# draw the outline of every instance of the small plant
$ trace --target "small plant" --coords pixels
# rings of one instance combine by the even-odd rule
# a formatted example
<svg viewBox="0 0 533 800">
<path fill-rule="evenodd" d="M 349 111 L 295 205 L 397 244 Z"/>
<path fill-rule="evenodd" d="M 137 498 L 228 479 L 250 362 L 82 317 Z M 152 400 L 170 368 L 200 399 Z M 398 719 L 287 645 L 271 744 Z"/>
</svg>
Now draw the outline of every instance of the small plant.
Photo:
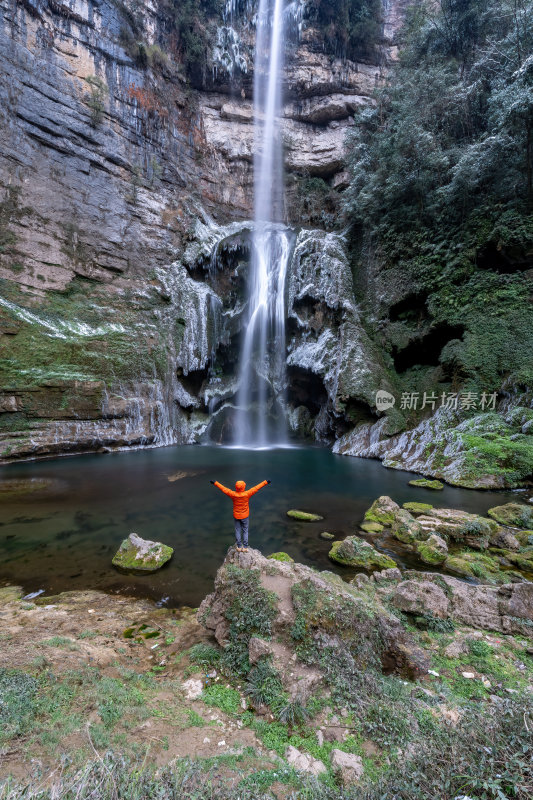
<svg viewBox="0 0 533 800">
<path fill-rule="evenodd" d="M 299 697 L 296 697 L 292 700 L 286 697 L 280 699 L 276 705 L 276 714 L 278 719 L 282 724 L 286 724 L 290 730 L 305 722 L 309 719 L 309 714 L 308 710 Z"/>
<path fill-rule="evenodd" d="M 215 647 L 210 645 L 199 643 L 200 644 L 193 645 L 188 652 L 190 661 L 202 667 L 214 667 L 219 663 L 220 657 L 220 651 Z"/>
<path fill-rule="evenodd" d="M 195 711 L 192 709 L 188 709 L 186 714 L 187 718 L 187 722 L 190 727 L 203 727 L 206 723 L 204 719 Z"/>
<path fill-rule="evenodd" d="M 95 74 L 86 78 L 90 88 L 90 95 L 86 101 L 91 113 L 91 126 L 96 127 L 102 122 L 104 110 L 104 102 L 109 91 L 105 82 Z"/>
<path fill-rule="evenodd" d="M 231 687 L 218 684 L 207 686 L 202 695 L 202 700 L 209 706 L 214 706 L 219 708 L 226 713 L 230 715 L 234 715 L 238 713 L 241 707 L 241 698 L 239 692 Z"/>
<path fill-rule="evenodd" d="M 254 667 L 249 672 L 245 689 L 245 693 L 249 696 L 254 706 L 269 705 L 273 707 L 283 691 L 281 682 L 276 671 L 267 661 L 263 660 Z"/>
</svg>

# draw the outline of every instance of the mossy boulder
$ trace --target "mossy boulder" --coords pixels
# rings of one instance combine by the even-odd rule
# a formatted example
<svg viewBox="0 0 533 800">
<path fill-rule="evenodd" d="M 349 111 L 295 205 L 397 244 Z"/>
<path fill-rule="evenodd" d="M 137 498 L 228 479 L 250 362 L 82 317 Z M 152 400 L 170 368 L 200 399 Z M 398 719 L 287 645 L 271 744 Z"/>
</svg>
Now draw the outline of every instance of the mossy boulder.
<svg viewBox="0 0 533 800">
<path fill-rule="evenodd" d="M 390 527 L 394 524 L 397 514 L 400 510 L 399 505 L 392 500 L 389 496 L 380 496 L 365 513 L 364 523 L 377 523 L 385 527 Z"/>
<path fill-rule="evenodd" d="M 432 509 L 429 513 L 418 517 L 417 521 L 428 534 L 435 532 L 447 539 L 451 539 L 475 549 L 482 550 L 487 548 L 491 537 L 495 536 L 500 531 L 500 526 L 493 520 L 482 517 L 478 515 L 454 509 Z"/>
<path fill-rule="evenodd" d="M 413 544 L 415 541 L 427 538 L 427 535 L 422 527 L 408 511 L 400 509 L 397 514 L 395 522 L 392 527 L 392 533 L 395 539 L 407 544 Z"/>
<path fill-rule="evenodd" d="M 531 545 L 533 546 L 533 530 L 524 530 L 526 531 L 515 532 L 515 537 L 518 541 L 521 547 L 527 547 Z"/>
<path fill-rule="evenodd" d="M 435 490 L 441 490 L 444 488 L 444 484 L 438 480 L 432 480 L 424 478 L 420 479 L 416 479 L 409 481 L 409 485 L 417 487 L 425 488 Z"/>
<path fill-rule="evenodd" d="M 494 507 L 488 510 L 488 515 L 503 525 L 527 529 L 533 527 L 533 506 L 528 506 L 524 504 L 516 503 L 511 502 L 503 505 Z"/>
<path fill-rule="evenodd" d="M 418 502 L 407 502 L 403 504 L 402 508 L 407 511 L 413 515 L 424 514 L 430 511 L 434 507 L 430 504 Z"/>
<path fill-rule="evenodd" d="M 445 568 L 451 572 L 467 577 L 476 578 L 486 583 L 499 584 L 504 584 L 510 582 L 512 577 L 512 573 L 502 570 L 499 561 L 495 556 L 484 553 L 462 550 L 448 557 L 444 563 Z"/>
<path fill-rule="evenodd" d="M 286 512 L 288 517 L 301 521 L 305 521 L 310 522 L 319 521 L 323 519 L 323 517 L 317 514 L 294 509 Z"/>
<path fill-rule="evenodd" d="M 112 560 L 112 564 L 121 571 L 132 572 L 138 574 L 151 573 L 162 567 L 171 557 L 173 553 L 173 548 L 161 543 L 143 539 L 135 533 L 131 533 L 127 539 L 123 540 L 117 552 Z"/>
<path fill-rule="evenodd" d="M 380 523 L 372 521 L 365 521 L 358 526 L 364 531 L 368 533 L 377 533 L 381 532 L 385 527 Z"/>
<path fill-rule="evenodd" d="M 448 556 L 448 548 L 444 539 L 437 534 L 432 534 L 427 540 L 416 542 L 415 549 L 421 560 L 426 564 L 435 566 L 444 563 Z"/>
<path fill-rule="evenodd" d="M 500 548 L 491 548 L 491 552 L 504 558 L 506 561 L 515 566 L 522 571 L 533 574 L 533 546 L 522 549 L 518 552 L 511 550 Z"/>
<path fill-rule="evenodd" d="M 328 540 L 332 540 L 336 537 L 331 533 L 326 531 L 322 531 L 319 535 L 321 539 Z"/>
<path fill-rule="evenodd" d="M 278 561 L 283 562 L 294 562 L 294 559 L 284 552 L 280 551 L 272 554 L 267 557 L 269 559 Z"/>
<path fill-rule="evenodd" d="M 342 541 L 334 542 L 329 553 L 329 558 L 336 562 L 344 565 L 360 567 L 368 570 L 393 568 L 396 567 L 396 562 L 391 558 L 385 554 L 378 551 L 370 544 L 355 536 L 350 536 Z"/>
</svg>

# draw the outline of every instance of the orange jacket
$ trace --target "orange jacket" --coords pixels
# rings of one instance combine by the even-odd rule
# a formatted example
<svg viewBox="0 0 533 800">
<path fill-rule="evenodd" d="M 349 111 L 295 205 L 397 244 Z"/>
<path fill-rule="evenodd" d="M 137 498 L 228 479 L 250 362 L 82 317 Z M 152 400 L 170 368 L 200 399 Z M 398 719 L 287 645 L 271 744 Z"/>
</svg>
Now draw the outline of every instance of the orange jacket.
<svg viewBox="0 0 533 800">
<path fill-rule="evenodd" d="M 269 482 L 265 480 L 259 484 L 246 491 L 246 485 L 244 481 L 237 481 L 235 487 L 236 490 L 234 491 L 224 486 L 217 481 L 213 483 L 218 488 L 225 494 L 232 498 L 233 502 L 233 515 L 235 519 L 243 519 L 249 516 L 249 498 L 256 493 Z"/>
</svg>

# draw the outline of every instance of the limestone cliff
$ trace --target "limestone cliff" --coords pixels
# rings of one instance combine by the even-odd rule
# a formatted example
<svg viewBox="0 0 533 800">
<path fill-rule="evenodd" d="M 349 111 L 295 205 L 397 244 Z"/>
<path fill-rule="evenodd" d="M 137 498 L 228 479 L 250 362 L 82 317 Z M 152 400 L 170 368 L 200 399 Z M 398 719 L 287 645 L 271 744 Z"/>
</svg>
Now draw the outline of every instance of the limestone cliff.
<svg viewBox="0 0 533 800">
<path fill-rule="evenodd" d="M 242 295 L 247 265 L 246 223 L 235 244 L 226 225 L 251 217 L 252 193 L 254 3 L 206 4 L 199 4 L 205 58 L 196 64 L 179 42 L 180 4 L 105 0 L 0 0 L 1 95 L 0 224 L 0 354 L 2 367 L 0 405 L 0 451 L 3 459 L 121 446 L 195 441 L 206 430 L 209 410 L 232 396 Z M 287 167 L 286 218 L 298 219 L 298 199 L 306 195 L 309 180 L 316 177 L 333 195 L 344 187 L 344 137 L 395 53 L 394 38 L 401 21 L 402 3 L 387 3 L 381 34 L 358 63 L 325 51 L 310 1 L 291 4 L 290 54 L 286 68 L 283 128 Z M 372 391 L 362 378 L 341 377 L 338 392 L 335 364 L 324 364 L 322 376 L 328 397 L 322 415 L 342 416 L 340 404 Z M 341 331 L 355 360 L 371 351 L 348 296 L 344 320 L 324 335 L 335 340 Z M 292 364 L 302 370 L 302 343 L 292 345 Z M 320 438 L 333 438 L 332 422 L 314 425 Z M 210 270 L 214 247 L 220 256 L 217 271 Z M 346 354 L 346 344 L 335 343 L 333 352 Z M 217 431 L 215 436 L 224 438 L 223 414 Z M 371 377 L 372 366 L 358 368 Z"/>
</svg>

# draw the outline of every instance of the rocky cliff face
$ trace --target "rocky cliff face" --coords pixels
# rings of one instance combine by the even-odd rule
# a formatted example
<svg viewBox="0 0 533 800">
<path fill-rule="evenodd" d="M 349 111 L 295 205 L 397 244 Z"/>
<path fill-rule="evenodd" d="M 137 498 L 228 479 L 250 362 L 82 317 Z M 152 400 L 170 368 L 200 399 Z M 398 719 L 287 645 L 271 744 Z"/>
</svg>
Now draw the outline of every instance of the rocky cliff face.
<svg viewBox="0 0 533 800">
<path fill-rule="evenodd" d="M 207 428 L 208 414 L 232 396 L 247 252 L 247 224 L 231 230 L 231 221 L 250 218 L 252 201 L 254 4 L 229 3 L 220 15 L 206 20 L 210 50 L 202 74 L 185 60 L 175 38 L 176 6 L 151 2 L 0 0 L 1 93 L 0 230 L 0 354 L 2 361 L 0 408 L 0 451 L 3 459 L 109 447 L 196 441 Z M 318 29 L 306 18 L 306 2 L 291 4 L 292 28 L 285 84 L 286 102 L 281 126 L 286 150 L 288 219 L 311 177 L 334 193 L 345 185 L 343 157 L 345 134 L 394 55 L 393 39 L 401 20 L 401 3 L 387 4 L 384 33 L 363 64 L 324 53 Z M 309 297 L 298 288 L 306 250 L 341 248 L 341 240 L 301 233 L 297 243 L 292 295 L 301 309 L 291 311 L 295 324 L 290 359 L 298 381 L 306 381 L 309 347 L 325 348 L 318 376 L 325 401 L 310 409 L 295 396 L 294 428 L 314 429 L 322 439 L 334 436 L 330 417 L 342 416 L 342 404 L 354 395 L 367 397 L 373 368 L 358 361 L 377 359 L 359 324 L 351 296 L 348 264 L 340 257 L 344 298 L 326 299 L 318 286 Z M 311 300 L 326 315 L 321 331 L 301 313 Z M 359 364 L 352 377 L 334 365 L 346 357 Z M 216 436 L 224 438 L 224 412 L 213 426 Z"/>
</svg>

